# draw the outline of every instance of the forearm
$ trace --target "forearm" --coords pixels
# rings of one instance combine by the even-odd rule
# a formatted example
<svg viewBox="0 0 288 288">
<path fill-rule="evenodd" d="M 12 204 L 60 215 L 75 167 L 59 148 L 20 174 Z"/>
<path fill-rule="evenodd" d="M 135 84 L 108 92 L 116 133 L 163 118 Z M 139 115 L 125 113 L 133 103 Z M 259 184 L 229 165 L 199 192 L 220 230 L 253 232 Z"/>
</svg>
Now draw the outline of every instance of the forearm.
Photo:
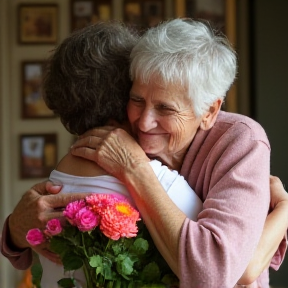
<svg viewBox="0 0 288 288">
<path fill-rule="evenodd" d="M 1 242 L 1 251 L 2 255 L 8 259 L 13 266 L 15 268 L 21 270 L 25 270 L 31 265 L 32 261 L 32 249 L 30 248 L 22 249 L 18 249 L 13 245 L 10 237 L 10 233 L 8 223 L 9 218 L 7 218 L 3 226 Z"/>
<path fill-rule="evenodd" d="M 256 250 L 249 264 L 244 273 L 240 279 L 238 283 L 241 284 L 249 284 L 256 280 L 263 270 L 269 266 L 271 260 L 275 253 L 287 230 L 288 224 L 288 201 L 281 201 L 268 216 L 264 226 L 263 232 Z"/>
<path fill-rule="evenodd" d="M 144 221 L 159 251 L 175 274 L 178 276 L 178 256 L 179 238 L 182 225 L 186 217 L 184 213 L 173 203 L 164 190 L 159 182 L 149 164 L 146 165 L 138 166 L 134 172 L 135 173 L 126 173 L 126 185 L 137 206 Z"/>
</svg>

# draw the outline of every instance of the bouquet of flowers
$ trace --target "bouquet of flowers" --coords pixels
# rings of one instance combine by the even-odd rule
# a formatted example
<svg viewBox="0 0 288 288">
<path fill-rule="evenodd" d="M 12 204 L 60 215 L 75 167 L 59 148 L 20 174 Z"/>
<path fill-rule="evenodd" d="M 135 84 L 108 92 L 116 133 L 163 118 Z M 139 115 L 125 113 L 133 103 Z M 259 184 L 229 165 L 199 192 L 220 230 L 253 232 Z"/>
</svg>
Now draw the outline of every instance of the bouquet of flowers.
<svg viewBox="0 0 288 288">
<path fill-rule="evenodd" d="M 112 288 L 169 287 L 178 287 L 178 280 L 158 251 L 145 225 L 141 219 L 138 211 L 122 196 L 111 194 L 94 194 L 82 200 L 69 203 L 62 214 L 66 217 L 64 225 L 57 219 L 53 219 L 48 222 L 44 231 L 37 229 L 32 229 L 28 231 L 26 238 L 31 245 L 38 245 L 49 240 L 51 250 L 60 255 L 65 271 L 73 271 L 82 268 L 85 275 L 87 288 L 106 287 Z M 57 282 L 60 287 L 67 288 L 78 287 L 75 278 L 71 277 L 61 279 Z M 42 272 L 41 267 L 32 266 L 33 283 L 39 288 Z"/>
</svg>

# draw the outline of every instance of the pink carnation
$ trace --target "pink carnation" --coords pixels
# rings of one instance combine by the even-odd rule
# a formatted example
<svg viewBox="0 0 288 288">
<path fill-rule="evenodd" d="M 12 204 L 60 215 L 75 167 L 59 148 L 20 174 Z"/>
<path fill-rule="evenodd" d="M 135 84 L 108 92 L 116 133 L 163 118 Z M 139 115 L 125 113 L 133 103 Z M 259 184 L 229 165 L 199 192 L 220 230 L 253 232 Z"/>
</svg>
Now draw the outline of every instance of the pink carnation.
<svg viewBox="0 0 288 288">
<path fill-rule="evenodd" d="M 120 202 L 108 207 L 102 217 L 100 224 L 100 228 L 104 235 L 110 238 L 110 239 L 117 240 L 121 237 L 131 238 L 137 236 L 138 228 L 136 224 L 137 221 L 140 220 L 138 211 L 132 207 L 129 203 L 125 202 Z"/>
<path fill-rule="evenodd" d="M 84 206 L 85 208 L 85 204 L 84 200 L 78 200 L 80 201 L 75 201 L 68 204 L 63 212 L 63 214 L 67 219 L 71 225 L 77 226 L 77 224 L 75 220 L 76 215 L 80 209 L 81 210 Z"/>
<path fill-rule="evenodd" d="M 30 229 L 27 234 L 26 237 L 27 242 L 32 246 L 35 246 L 40 244 L 44 242 L 45 242 L 46 239 L 43 233 L 37 228 L 33 228 L 35 229 Z"/>
<path fill-rule="evenodd" d="M 52 236 L 57 235 L 61 233 L 63 229 L 62 227 L 59 219 L 52 219 L 47 222 L 46 227 L 45 234 L 49 236 Z"/>
<path fill-rule="evenodd" d="M 74 220 L 79 230 L 83 232 L 93 230 L 99 224 L 99 220 L 100 216 L 95 214 L 91 211 L 85 207 L 84 207 L 77 212 L 75 216 L 75 220 Z"/>
</svg>

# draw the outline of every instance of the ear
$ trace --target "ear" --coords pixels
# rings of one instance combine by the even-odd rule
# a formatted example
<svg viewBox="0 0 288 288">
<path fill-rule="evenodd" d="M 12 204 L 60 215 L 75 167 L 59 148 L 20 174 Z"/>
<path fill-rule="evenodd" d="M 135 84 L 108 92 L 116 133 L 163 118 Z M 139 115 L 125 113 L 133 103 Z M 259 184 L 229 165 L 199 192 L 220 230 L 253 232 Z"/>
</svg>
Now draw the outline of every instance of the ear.
<svg viewBox="0 0 288 288">
<path fill-rule="evenodd" d="M 200 124 L 200 128 L 203 130 L 207 130 L 213 127 L 214 123 L 215 123 L 216 119 L 221 107 L 223 101 L 222 99 L 218 99 L 211 105 L 208 111 L 209 112 L 204 113 L 202 120 Z"/>
</svg>

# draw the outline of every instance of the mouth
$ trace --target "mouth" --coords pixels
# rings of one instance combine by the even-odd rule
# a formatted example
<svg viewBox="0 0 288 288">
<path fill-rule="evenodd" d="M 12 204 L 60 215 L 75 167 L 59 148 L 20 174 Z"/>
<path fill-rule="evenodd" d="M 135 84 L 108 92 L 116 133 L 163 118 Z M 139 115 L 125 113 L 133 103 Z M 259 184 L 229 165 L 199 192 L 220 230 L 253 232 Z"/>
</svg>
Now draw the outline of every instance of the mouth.
<svg viewBox="0 0 288 288">
<path fill-rule="evenodd" d="M 137 136 L 138 140 L 151 141 L 162 136 L 162 137 L 168 134 L 166 133 L 150 133 L 139 131 L 138 130 Z"/>
</svg>

